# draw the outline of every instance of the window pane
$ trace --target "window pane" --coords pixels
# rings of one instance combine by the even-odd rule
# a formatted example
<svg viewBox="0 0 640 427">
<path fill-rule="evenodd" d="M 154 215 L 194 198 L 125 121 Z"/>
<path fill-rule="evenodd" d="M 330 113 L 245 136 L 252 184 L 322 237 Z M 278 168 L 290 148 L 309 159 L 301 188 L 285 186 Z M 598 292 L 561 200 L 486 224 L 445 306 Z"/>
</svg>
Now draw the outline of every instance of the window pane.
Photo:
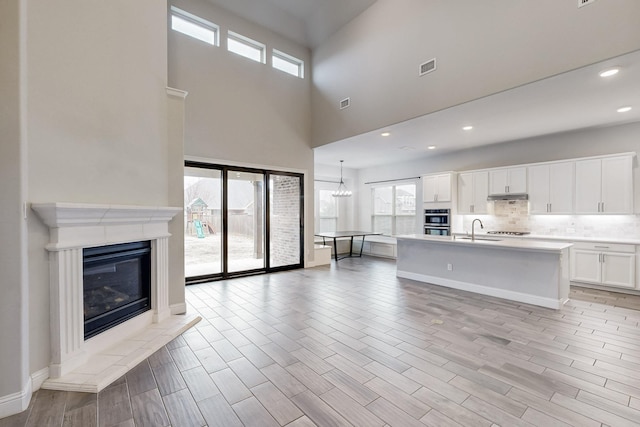
<svg viewBox="0 0 640 427">
<path fill-rule="evenodd" d="M 392 187 L 391 186 L 387 187 L 379 187 L 373 189 L 373 201 L 374 207 L 373 211 L 374 215 L 388 214 L 392 214 L 393 203 L 392 196 Z"/>
<path fill-rule="evenodd" d="M 304 77 L 304 73 L 303 66 L 304 62 L 299 59 L 280 51 L 273 49 L 272 53 L 272 66 L 277 69 L 285 72 L 294 76 L 302 78 Z"/>
<path fill-rule="evenodd" d="M 277 56 L 272 56 L 272 63 L 273 67 L 277 69 L 300 78 L 300 64 L 294 63 L 284 59 Z"/>
<path fill-rule="evenodd" d="M 332 191 L 328 190 L 319 190 L 319 217 L 337 217 L 337 202 L 336 197 L 332 197 Z"/>
<path fill-rule="evenodd" d="M 297 176 L 280 175 L 272 174 L 269 184 L 270 190 L 270 267 L 292 266 L 301 264 L 301 244 L 300 240 L 301 224 L 300 219 L 301 197 L 301 178 Z"/>
<path fill-rule="evenodd" d="M 399 235 L 404 234 L 416 234 L 416 221 L 415 216 L 396 216 L 395 219 L 395 234 Z"/>
<path fill-rule="evenodd" d="M 229 35 L 227 41 L 227 47 L 229 51 L 260 63 L 264 63 L 264 46 L 257 42 L 255 42 L 241 35 L 229 31 Z"/>
<path fill-rule="evenodd" d="M 392 232 L 392 216 L 388 215 L 389 216 L 373 216 L 373 232 L 379 232 L 388 235 L 394 234 Z"/>
<path fill-rule="evenodd" d="M 400 185 L 396 186 L 396 208 L 395 215 L 415 215 L 416 211 L 416 187 L 414 183 L 409 185 Z"/>
<path fill-rule="evenodd" d="M 216 34 L 214 30 L 198 25 L 195 23 L 176 15 L 172 15 L 171 19 L 172 25 L 172 29 L 212 45 L 216 46 Z"/>
<path fill-rule="evenodd" d="M 184 244 L 185 256 L 185 277 L 191 277 L 216 274 L 222 272 L 222 242 L 221 238 L 222 222 L 222 191 L 221 170 L 185 167 L 184 186 L 185 228 Z"/>
</svg>

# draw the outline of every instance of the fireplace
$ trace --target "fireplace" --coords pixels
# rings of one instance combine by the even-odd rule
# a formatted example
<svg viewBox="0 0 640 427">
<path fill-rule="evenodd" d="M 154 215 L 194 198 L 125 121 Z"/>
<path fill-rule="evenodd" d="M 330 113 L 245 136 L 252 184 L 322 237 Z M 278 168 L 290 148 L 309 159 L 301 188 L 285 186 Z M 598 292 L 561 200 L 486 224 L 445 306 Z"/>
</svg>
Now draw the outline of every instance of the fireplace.
<svg viewBox="0 0 640 427">
<path fill-rule="evenodd" d="M 151 309 L 150 299 L 151 279 L 151 241 L 146 241 L 96 247 L 83 249 L 83 300 L 84 322 L 84 340 L 90 338 L 112 327 Z"/>
<path fill-rule="evenodd" d="M 102 205 L 71 203 L 32 203 L 32 208 L 49 228 L 49 242 L 45 248 L 49 252 L 50 282 L 50 329 L 51 361 L 42 388 L 83 392 L 98 392 L 200 320 L 199 316 L 185 314 L 186 304 L 169 305 L 169 221 L 184 209 L 177 207 Z M 141 282 L 151 284 L 144 290 L 133 290 L 128 281 L 130 277 L 142 278 Z M 119 320 L 107 319 L 111 312 L 121 314 L 125 307 L 134 309 Z M 96 320 L 96 329 L 86 338 L 85 322 Z M 84 299 L 85 282 L 91 295 Z M 138 259 L 132 262 L 130 256 Z"/>
</svg>

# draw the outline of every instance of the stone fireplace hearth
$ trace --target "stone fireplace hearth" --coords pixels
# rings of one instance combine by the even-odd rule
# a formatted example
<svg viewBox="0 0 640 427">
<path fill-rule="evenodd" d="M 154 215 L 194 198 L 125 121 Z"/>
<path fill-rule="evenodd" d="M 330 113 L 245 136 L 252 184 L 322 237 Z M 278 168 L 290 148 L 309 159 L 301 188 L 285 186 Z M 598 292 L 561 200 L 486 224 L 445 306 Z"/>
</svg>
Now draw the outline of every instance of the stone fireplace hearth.
<svg viewBox="0 0 640 427">
<path fill-rule="evenodd" d="M 200 320 L 197 316 L 171 314 L 169 304 L 168 222 L 183 208 L 62 203 L 33 204 L 32 208 L 50 229 L 50 240 L 46 248 L 49 252 L 50 276 L 51 363 L 49 367 L 49 379 L 44 382 L 43 388 L 73 391 L 98 392 Z M 151 241 L 151 309 L 129 320 L 88 339 L 84 340 L 83 291 L 83 249 L 139 241 Z"/>
</svg>

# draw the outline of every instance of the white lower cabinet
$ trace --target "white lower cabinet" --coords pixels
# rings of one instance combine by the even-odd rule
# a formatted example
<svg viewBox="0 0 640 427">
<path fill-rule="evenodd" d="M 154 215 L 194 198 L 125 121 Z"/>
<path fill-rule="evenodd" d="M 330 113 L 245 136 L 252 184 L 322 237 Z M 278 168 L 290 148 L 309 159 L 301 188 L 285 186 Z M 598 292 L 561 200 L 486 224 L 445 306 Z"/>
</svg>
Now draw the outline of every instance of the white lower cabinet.
<svg viewBox="0 0 640 427">
<path fill-rule="evenodd" d="M 622 244 L 584 243 L 575 243 L 570 252 L 570 281 L 628 288 L 636 288 L 636 283 L 635 277 L 636 263 L 635 246 Z"/>
</svg>

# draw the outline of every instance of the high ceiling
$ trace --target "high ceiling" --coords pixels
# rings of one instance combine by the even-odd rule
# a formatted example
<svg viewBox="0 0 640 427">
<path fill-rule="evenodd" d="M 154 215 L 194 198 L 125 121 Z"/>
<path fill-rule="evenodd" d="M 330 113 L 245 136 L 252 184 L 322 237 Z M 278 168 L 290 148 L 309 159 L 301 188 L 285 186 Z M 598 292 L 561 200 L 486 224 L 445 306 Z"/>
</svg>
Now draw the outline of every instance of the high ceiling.
<svg viewBox="0 0 640 427">
<path fill-rule="evenodd" d="M 308 47 L 313 48 L 317 46 L 327 38 L 372 5 L 377 0 L 208 0 L 212 3 L 301 44 Z"/>
<path fill-rule="evenodd" d="M 640 51 L 631 53 L 457 106 L 316 148 L 314 157 L 317 164 L 337 165 L 341 159 L 351 168 L 361 168 L 431 156 L 468 148 L 580 129 L 640 121 Z M 208 0 L 214 4 L 313 49 L 372 5 L 377 0 Z M 605 79 L 597 75 L 601 70 L 612 66 L 622 67 L 618 75 Z M 625 113 L 615 112 L 618 108 L 626 105 L 633 106 L 632 110 Z M 467 131 L 461 130 L 464 125 L 473 125 L 474 129 Z M 390 136 L 382 137 L 381 132 L 390 132 Z"/>
<path fill-rule="evenodd" d="M 359 169 L 387 163 L 406 161 L 479 146 L 593 127 L 607 126 L 640 121 L 640 50 L 622 56 L 578 69 L 437 112 L 319 147 L 314 150 L 315 163 L 336 166 L 342 159 L 349 168 Z M 617 75 L 605 78 L 599 76 L 600 71 L 615 66 L 621 70 Z M 630 112 L 618 113 L 617 108 L 631 106 Z M 474 128 L 468 131 L 461 129 L 468 124 Z M 384 132 L 390 132 L 389 136 L 380 136 Z M 432 151 L 428 146 L 436 146 Z"/>
</svg>

